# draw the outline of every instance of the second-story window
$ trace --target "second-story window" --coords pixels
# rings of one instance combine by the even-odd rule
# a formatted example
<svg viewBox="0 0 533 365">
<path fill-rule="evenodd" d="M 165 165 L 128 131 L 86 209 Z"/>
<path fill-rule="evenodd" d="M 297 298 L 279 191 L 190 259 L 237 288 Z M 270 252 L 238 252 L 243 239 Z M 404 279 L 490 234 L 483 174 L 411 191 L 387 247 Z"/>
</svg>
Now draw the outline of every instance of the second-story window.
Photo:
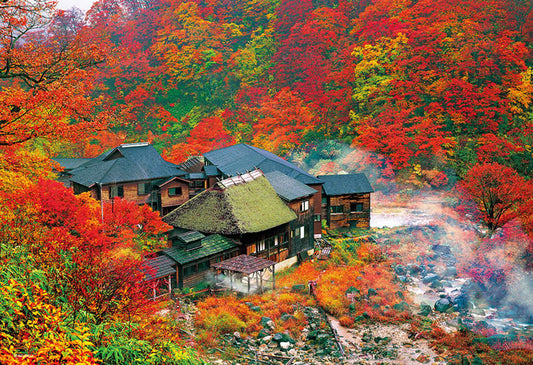
<svg viewBox="0 0 533 365">
<path fill-rule="evenodd" d="M 172 188 L 169 188 L 168 191 L 169 196 L 177 196 L 182 195 L 182 188 L 180 187 L 176 187 Z"/>
<path fill-rule="evenodd" d="M 305 211 L 309 210 L 309 200 L 305 200 L 300 203 L 300 210 L 301 212 L 305 212 Z"/>
<path fill-rule="evenodd" d="M 110 186 L 109 191 L 109 198 L 112 199 L 116 197 L 124 198 L 124 190 L 123 185 L 116 185 L 114 186 Z"/>
<path fill-rule="evenodd" d="M 350 204 L 351 212 L 362 212 L 363 210 L 363 203 L 352 203 Z"/>
<path fill-rule="evenodd" d="M 149 183 L 138 183 L 137 187 L 137 191 L 138 195 L 146 195 L 150 193 L 151 189 L 151 184 Z"/>
<path fill-rule="evenodd" d="M 332 214 L 343 213 L 343 206 L 341 205 L 337 206 L 331 206 L 330 210 Z"/>
</svg>

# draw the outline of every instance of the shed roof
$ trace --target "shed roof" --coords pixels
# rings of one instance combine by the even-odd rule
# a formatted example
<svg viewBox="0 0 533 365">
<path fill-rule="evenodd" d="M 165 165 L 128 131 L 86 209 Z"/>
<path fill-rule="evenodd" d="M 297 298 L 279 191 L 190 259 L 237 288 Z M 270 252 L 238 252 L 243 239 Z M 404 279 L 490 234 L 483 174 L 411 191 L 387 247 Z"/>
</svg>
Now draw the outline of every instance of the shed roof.
<svg viewBox="0 0 533 365">
<path fill-rule="evenodd" d="M 143 270 L 145 274 L 144 280 L 147 281 L 160 278 L 165 277 L 176 272 L 175 268 L 172 267 L 177 263 L 170 258 L 164 255 L 163 255 L 143 260 Z"/>
<path fill-rule="evenodd" d="M 355 194 L 368 193 L 374 192 L 374 191 L 365 174 L 361 173 L 356 174 L 332 175 L 322 175 L 317 177 L 324 182 L 323 187 L 324 194 L 329 196 Z"/>
<path fill-rule="evenodd" d="M 208 152 L 204 154 L 204 158 L 217 167 L 225 176 L 233 176 L 251 171 L 255 169 L 260 169 L 264 172 L 279 171 L 305 184 L 321 184 L 321 181 L 293 164 L 268 151 L 245 144 L 238 144 Z"/>
<path fill-rule="evenodd" d="M 290 202 L 291 201 L 305 197 L 313 195 L 318 191 L 302 183 L 297 180 L 286 175 L 278 171 L 273 171 L 265 174 L 266 177 L 275 190 L 278 195 L 283 199 Z"/>
<path fill-rule="evenodd" d="M 163 253 L 175 261 L 182 265 L 208 257 L 237 247 L 237 244 L 229 238 L 222 236 L 218 234 L 214 234 L 204 238 L 201 241 L 202 245 L 195 249 L 186 251 L 184 248 L 173 247 L 164 249 Z"/>
<path fill-rule="evenodd" d="M 246 255 L 241 255 L 210 265 L 214 268 L 222 270 L 227 270 L 239 273 L 243 273 L 248 275 L 253 273 L 275 265 L 276 262 L 252 256 Z"/>
<path fill-rule="evenodd" d="M 53 158 L 52 160 L 56 162 L 64 169 L 68 171 L 78 167 L 83 164 L 91 160 L 90 158 Z"/>
<path fill-rule="evenodd" d="M 174 176 L 184 176 L 186 173 L 182 170 L 178 169 L 176 165 L 166 161 L 162 158 L 152 145 L 145 143 L 137 143 L 133 144 L 124 144 L 109 151 L 79 166 L 71 171 L 72 176 L 71 181 L 89 187 L 96 183 L 99 184 L 105 184 L 156 179 Z"/>
<path fill-rule="evenodd" d="M 259 175 L 252 176 L 252 173 L 243 175 L 238 179 L 228 179 L 220 182 L 214 187 L 200 193 L 167 215 L 163 217 L 163 221 L 175 227 L 207 233 L 214 233 L 230 235 L 260 232 L 285 224 L 297 218 L 295 213 L 279 198 L 274 189 L 259 170 Z"/>
</svg>

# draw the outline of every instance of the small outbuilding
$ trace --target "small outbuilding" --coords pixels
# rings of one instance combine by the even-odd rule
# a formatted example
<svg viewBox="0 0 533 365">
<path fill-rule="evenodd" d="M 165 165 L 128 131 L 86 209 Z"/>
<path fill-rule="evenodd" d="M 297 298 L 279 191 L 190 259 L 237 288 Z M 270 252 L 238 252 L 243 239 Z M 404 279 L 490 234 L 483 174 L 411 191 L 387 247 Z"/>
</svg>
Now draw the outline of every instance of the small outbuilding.
<svg viewBox="0 0 533 365">
<path fill-rule="evenodd" d="M 257 291 L 263 292 L 265 283 L 270 283 L 272 289 L 275 289 L 275 268 L 276 262 L 247 255 L 240 255 L 212 265 L 212 269 L 214 270 L 215 284 L 218 287 L 228 287 L 232 290 L 244 291 L 244 285 L 248 294 L 254 285 Z"/>
<path fill-rule="evenodd" d="M 334 229 L 339 228 L 363 228 L 368 229 L 370 226 L 370 221 L 371 195 L 374 191 L 365 174 L 360 173 L 356 174 L 332 175 L 322 175 L 317 177 L 323 182 L 322 209 L 322 215 L 326 220 L 329 227 Z"/>
</svg>

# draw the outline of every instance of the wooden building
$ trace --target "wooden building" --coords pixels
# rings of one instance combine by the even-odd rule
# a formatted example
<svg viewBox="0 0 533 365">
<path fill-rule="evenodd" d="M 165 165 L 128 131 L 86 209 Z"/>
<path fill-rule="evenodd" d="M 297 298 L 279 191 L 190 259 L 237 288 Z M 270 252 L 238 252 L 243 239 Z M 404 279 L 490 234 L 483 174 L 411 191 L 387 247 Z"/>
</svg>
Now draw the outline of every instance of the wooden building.
<svg viewBox="0 0 533 365">
<path fill-rule="evenodd" d="M 322 214 L 326 219 L 327 223 L 330 228 L 370 228 L 370 199 L 373 190 L 365 175 L 361 173 L 359 174 L 329 175 L 317 176 L 323 183 Z"/>
<path fill-rule="evenodd" d="M 175 228 L 193 230 L 207 234 L 220 234 L 239 244 L 239 253 L 279 262 L 283 261 L 296 255 L 299 250 L 307 250 L 312 248 L 312 238 L 309 231 L 306 241 L 300 237 L 300 232 L 306 232 L 298 230 L 298 237 L 294 236 L 291 228 L 299 219 L 298 215 L 292 210 L 287 205 L 278 195 L 263 173 L 259 169 L 252 172 L 223 180 L 212 187 L 199 194 L 164 217 L 163 220 Z M 314 193 L 306 190 L 306 195 Z"/>
<path fill-rule="evenodd" d="M 193 286 L 205 281 L 212 265 L 215 263 L 237 256 L 239 252 L 239 247 L 234 241 L 228 238 L 217 234 L 205 235 L 196 231 L 189 231 L 175 230 L 171 236 L 172 246 L 166 249 L 162 250 L 162 254 L 172 259 L 176 264 L 176 286 L 180 288 Z"/>
<path fill-rule="evenodd" d="M 175 165 L 164 160 L 154 148 L 149 143 L 135 143 L 131 144 L 124 144 L 82 164 L 70 171 L 70 183 L 75 193 L 90 192 L 92 197 L 103 202 L 111 202 L 116 196 L 140 204 L 149 204 L 156 210 L 166 213 L 189 199 L 189 187 L 190 183 L 186 172 L 180 169 Z"/>
<path fill-rule="evenodd" d="M 322 181 L 288 161 L 270 152 L 256 147 L 242 143 L 211 151 L 204 154 L 204 170 L 207 171 L 212 168 L 216 168 L 213 173 L 218 172 L 222 178 L 234 176 L 258 169 L 265 173 L 277 171 L 311 188 L 315 189 L 315 198 L 310 201 L 315 215 L 313 219 L 314 221 L 311 235 L 316 238 L 321 237 L 321 209 Z"/>
<path fill-rule="evenodd" d="M 313 249 L 314 245 L 314 225 L 317 219 L 320 219 L 320 211 L 317 217 L 314 207 L 318 204 L 314 201 L 319 198 L 316 190 L 278 171 L 274 171 L 264 174 L 278 195 L 287 205 L 292 210 L 296 213 L 297 218 L 290 223 L 291 251 L 288 256 L 293 257 L 301 252 Z"/>
</svg>

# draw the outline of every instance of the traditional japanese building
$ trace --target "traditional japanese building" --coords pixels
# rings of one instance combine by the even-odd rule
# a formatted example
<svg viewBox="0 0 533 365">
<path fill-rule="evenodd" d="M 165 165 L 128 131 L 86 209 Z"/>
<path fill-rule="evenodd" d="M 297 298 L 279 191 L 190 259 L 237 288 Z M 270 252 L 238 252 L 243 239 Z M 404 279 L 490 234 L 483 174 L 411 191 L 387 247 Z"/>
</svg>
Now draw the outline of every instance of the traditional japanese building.
<svg viewBox="0 0 533 365">
<path fill-rule="evenodd" d="M 314 226 L 313 230 L 315 237 L 321 237 L 321 205 L 322 181 L 288 161 L 272 153 L 262 149 L 245 144 L 238 144 L 211 151 L 204 154 L 204 169 L 216 168 L 216 171 L 220 173 L 222 177 L 230 177 L 245 173 L 252 170 L 259 169 L 265 173 L 277 171 L 315 190 L 315 198 L 310 201 L 311 205 L 310 208 L 314 213 Z"/>
<path fill-rule="evenodd" d="M 330 228 L 370 228 L 370 197 L 373 190 L 368 180 L 364 174 L 328 175 L 317 176 L 323 183 L 322 214 Z"/>
<path fill-rule="evenodd" d="M 303 184 L 298 185 L 292 192 L 285 192 L 290 201 L 283 201 L 264 174 L 259 169 L 252 172 L 219 181 L 216 185 L 199 194 L 167 215 L 162 219 L 167 223 L 178 229 L 194 230 L 206 234 L 219 234 L 232 240 L 239 245 L 239 253 L 249 255 L 274 261 L 279 263 L 291 258 L 295 258 L 299 252 L 313 250 L 312 215 L 303 211 L 299 215 L 288 206 L 292 200 L 297 209 L 301 209 L 301 202 L 308 209 L 310 202 L 315 193 L 312 189 Z M 279 181 L 280 175 L 274 174 L 269 178 Z"/>
<path fill-rule="evenodd" d="M 93 198 L 106 202 L 111 201 L 114 197 L 118 197 L 141 204 L 150 204 L 153 209 L 166 213 L 189 199 L 189 185 L 188 174 L 175 165 L 164 160 L 159 154 L 154 147 L 147 143 L 134 143 L 121 145 L 95 158 L 89 160 L 70 171 L 70 183 L 75 193 L 90 192 Z"/>
</svg>

